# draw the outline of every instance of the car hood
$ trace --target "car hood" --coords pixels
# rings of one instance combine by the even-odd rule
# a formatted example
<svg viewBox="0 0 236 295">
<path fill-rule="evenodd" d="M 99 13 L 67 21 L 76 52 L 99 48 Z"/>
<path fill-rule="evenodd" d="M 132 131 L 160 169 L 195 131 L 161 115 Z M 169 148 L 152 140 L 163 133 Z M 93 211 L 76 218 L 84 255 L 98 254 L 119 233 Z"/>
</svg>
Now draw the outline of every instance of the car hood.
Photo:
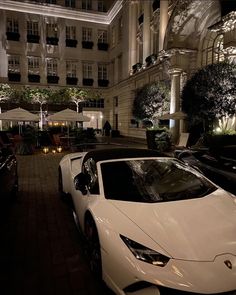
<svg viewBox="0 0 236 295">
<path fill-rule="evenodd" d="M 123 214 L 139 227 L 142 231 L 158 244 L 162 248 L 174 258 L 179 259 L 197 261 L 213 261 L 216 256 L 226 253 L 236 255 L 236 202 L 229 194 L 219 188 L 213 193 L 203 198 L 180 201 L 176 201 L 159 203 L 140 203 L 116 201 L 111 201 L 114 206 Z M 137 236 L 137 242 L 139 241 Z"/>
</svg>

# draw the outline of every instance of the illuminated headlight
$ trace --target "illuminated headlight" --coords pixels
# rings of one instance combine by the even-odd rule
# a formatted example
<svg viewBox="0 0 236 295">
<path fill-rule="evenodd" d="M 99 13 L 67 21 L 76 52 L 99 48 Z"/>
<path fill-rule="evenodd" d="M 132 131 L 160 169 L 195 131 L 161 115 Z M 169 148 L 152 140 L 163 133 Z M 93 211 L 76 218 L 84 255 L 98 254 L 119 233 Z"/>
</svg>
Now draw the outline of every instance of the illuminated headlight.
<svg viewBox="0 0 236 295">
<path fill-rule="evenodd" d="M 120 236 L 123 241 L 127 246 L 136 258 L 136 259 L 152 264 L 156 266 L 163 267 L 167 264 L 170 259 L 170 258 L 153 250 L 142 245 L 122 235 L 120 235 Z"/>
</svg>

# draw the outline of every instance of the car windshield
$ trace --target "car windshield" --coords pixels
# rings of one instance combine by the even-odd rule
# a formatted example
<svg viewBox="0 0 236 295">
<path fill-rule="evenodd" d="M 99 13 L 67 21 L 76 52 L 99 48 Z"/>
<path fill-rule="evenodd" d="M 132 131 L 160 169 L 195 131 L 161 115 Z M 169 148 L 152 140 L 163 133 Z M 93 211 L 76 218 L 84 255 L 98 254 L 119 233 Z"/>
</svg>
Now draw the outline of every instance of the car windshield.
<svg viewBox="0 0 236 295">
<path fill-rule="evenodd" d="M 176 160 L 170 159 L 135 159 L 133 160 L 128 160 L 107 162 L 101 163 L 101 170 L 102 174 L 105 198 L 109 199 L 127 201 L 152 203 L 153 202 L 163 202 L 190 199 L 203 197 L 217 189 L 216 187 L 197 172 Z"/>
</svg>

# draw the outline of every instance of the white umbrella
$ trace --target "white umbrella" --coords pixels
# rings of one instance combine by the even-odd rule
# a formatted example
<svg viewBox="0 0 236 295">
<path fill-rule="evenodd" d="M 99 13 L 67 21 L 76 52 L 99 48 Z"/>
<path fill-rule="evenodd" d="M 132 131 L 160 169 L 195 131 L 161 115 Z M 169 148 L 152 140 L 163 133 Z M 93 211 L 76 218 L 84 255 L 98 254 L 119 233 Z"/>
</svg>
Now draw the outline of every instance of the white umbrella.
<svg viewBox="0 0 236 295">
<path fill-rule="evenodd" d="M 185 112 L 179 111 L 177 112 L 176 112 L 169 114 L 170 113 L 166 114 L 165 114 L 161 116 L 156 117 L 156 119 L 163 120 L 167 120 L 171 119 L 176 120 L 182 120 L 187 118 L 187 114 L 183 113 Z"/>
<path fill-rule="evenodd" d="M 58 121 L 65 122 L 89 122 L 91 117 L 85 116 L 81 113 L 77 113 L 76 111 L 66 108 L 68 109 L 63 110 L 47 117 L 48 121 L 55 121 L 60 122 Z"/>
<path fill-rule="evenodd" d="M 39 120 L 39 119 L 38 115 L 32 113 L 24 109 L 20 108 L 16 108 L 2 113 L 0 113 L 0 120 L 12 121 L 23 122 L 38 122 Z M 19 134 L 20 132 L 20 124 L 19 126 Z"/>
<path fill-rule="evenodd" d="M 39 121 L 39 119 L 38 115 L 31 113 L 28 111 L 24 109 L 20 108 L 17 108 L 4 112 L 0 114 L 0 120 L 15 121 L 20 122 L 29 121 L 35 121 L 33 122 Z"/>
</svg>

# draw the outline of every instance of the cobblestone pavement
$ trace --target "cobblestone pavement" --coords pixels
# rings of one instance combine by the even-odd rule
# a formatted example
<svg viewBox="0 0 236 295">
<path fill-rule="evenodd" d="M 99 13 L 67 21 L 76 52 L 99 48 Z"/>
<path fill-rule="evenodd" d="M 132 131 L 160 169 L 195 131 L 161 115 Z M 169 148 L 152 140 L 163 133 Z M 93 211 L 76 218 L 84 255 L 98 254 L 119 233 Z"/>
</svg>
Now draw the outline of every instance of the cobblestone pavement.
<svg viewBox="0 0 236 295">
<path fill-rule="evenodd" d="M 39 152 L 32 155 L 22 155 L 17 156 L 18 163 L 19 183 L 19 193 L 17 198 L 5 203 L 1 202 L 0 209 L 0 295 L 76 295 L 101 295 L 112 294 L 103 285 L 96 281 L 90 271 L 88 262 L 85 254 L 81 237 L 74 223 L 72 213 L 69 207 L 60 200 L 57 189 L 57 175 L 58 163 L 64 154 L 43 154 Z M 128 143 L 127 139 L 118 139 L 114 140 L 114 147 L 118 145 L 144 147 L 145 145 Z M 104 147 L 112 147 L 113 145 L 107 145 Z"/>
</svg>

